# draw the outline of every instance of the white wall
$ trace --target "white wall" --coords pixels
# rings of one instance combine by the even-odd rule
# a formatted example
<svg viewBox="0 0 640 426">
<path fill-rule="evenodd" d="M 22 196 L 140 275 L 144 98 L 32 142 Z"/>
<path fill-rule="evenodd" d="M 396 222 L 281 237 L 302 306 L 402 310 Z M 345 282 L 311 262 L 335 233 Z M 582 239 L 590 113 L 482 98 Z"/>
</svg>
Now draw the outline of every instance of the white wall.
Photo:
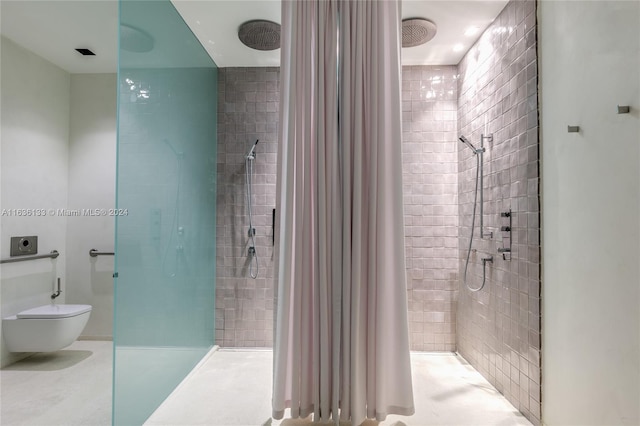
<svg viewBox="0 0 640 426">
<path fill-rule="evenodd" d="M 117 80 L 115 74 L 72 74 L 71 77 L 68 208 L 72 210 L 93 209 L 113 209 L 115 205 L 116 143 L 116 106 Z M 89 249 L 113 252 L 115 216 L 100 216 L 67 217 L 67 276 L 66 289 L 68 302 L 90 304 L 94 306 L 89 321 L 83 332 L 84 337 L 107 339 L 112 338 L 113 310 L 113 256 L 89 257 Z"/>
<path fill-rule="evenodd" d="M 543 380 L 543 423 L 549 425 L 640 425 L 640 171 L 640 91 L 640 3 L 636 1 L 540 1 L 538 13 L 539 23 L 542 169 L 543 289 Z M 618 115 L 616 105 L 631 105 L 631 114 Z M 580 125 L 580 133 L 567 133 L 567 125 Z"/>
<path fill-rule="evenodd" d="M 7 209 L 0 219 L 0 258 L 9 257 L 10 236 L 39 235 L 39 255 L 55 249 L 61 253 L 57 260 L 39 260 L 1 265 L 1 316 L 6 317 L 28 308 L 48 303 L 57 277 L 61 277 L 63 292 L 57 302 L 90 304 L 94 307 L 83 336 L 90 338 L 107 339 L 112 337 L 113 309 L 113 257 L 90 258 L 88 253 L 91 248 L 113 252 L 115 220 L 113 216 L 66 216 L 50 213 L 49 209 L 113 209 L 115 202 L 116 143 L 116 74 L 70 74 L 3 37 L 1 49 L 1 165 L 0 210 Z M 10 209 L 45 209 L 48 215 L 39 217 L 11 216 Z M 7 353 L 0 338 L 1 366 L 8 365 L 25 355 Z"/>
<path fill-rule="evenodd" d="M 0 209 L 64 209 L 67 205 L 69 98 L 70 76 L 63 70 L 2 37 L 1 42 L 1 134 Z M 66 217 L 49 215 L 38 217 L 18 217 L 5 214 L 0 217 L 0 258 L 9 258 L 10 236 L 38 235 L 39 255 L 56 249 L 62 253 L 57 260 L 46 259 L 1 265 L 0 273 L 1 317 L 7 317 L 27 308 L 49 303 L 56 277 L 65 280 Z M 0 360 L 2 365 L 15 361 L 19 356 L 8 353 L 0 339 Z M 64 294 L 59 300 L 64 301 Z"/>
</svg>

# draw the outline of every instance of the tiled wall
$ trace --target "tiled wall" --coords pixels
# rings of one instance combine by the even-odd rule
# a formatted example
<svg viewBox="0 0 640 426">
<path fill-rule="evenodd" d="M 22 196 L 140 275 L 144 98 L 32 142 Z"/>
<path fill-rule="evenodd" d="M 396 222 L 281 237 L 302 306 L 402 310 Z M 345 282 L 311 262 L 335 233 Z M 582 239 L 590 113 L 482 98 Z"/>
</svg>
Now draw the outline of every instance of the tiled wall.
<svg viewBox="0 0 640 426">
<path fill-rule="evenodd" d="M 279 74 L 277 68 L 227 68 L 219 70 L 218 193 L 217 296 L 216 343 L 223 346 L 246 347 L 272 346 L 273 295 L 274 295 L 271 216 L 275 203 L 275 194 Z M 457 287 L 457 249 L 458 239 L 456 129 L 457 87 L 455 66 L 433 67 L 403 67 L 403 165 L 407 261 L 411 343 L 412 350 L 455 351 L 455 295 Z M 247 238 L 248 224 L 245 189 L 245 157 L 255 139 L 260 139 L 255 164 L 254 216 L 257 232 L 257 249 L 260 261 L 260 272 L 257 280 L 248 278 Z"/>
<path fill-rule="evenodd" d="M 229 347 L 271 347 L 273 338 L 273 318 L 274 296 L 272 231 L 272 210 L 275 206 L 277 131 L 279 96 L 279 68 L 227 68 L 219 70 L 218 81 L 219 96 L 218 119 L 217 275 L 216 304 L 216 344 Z M 259 261 L 259 273 L 256 280 L 249 278 L 248 237 L 248 220 L 245 178 L 245 158 L 252 145 L 257 139 L 261 140 L 256 148 L 253 182 L 253 223 L 256 230 L 256 249 Z"/>
<path fill-rule="evenodd" d="M 460 290 L 457 309 L 457 347 L 459 352 L 521 411 L 534 424 L 540 424 L 540 284 L 538 124 L 537 100 L 536 21 L 535 0 L 511 1 L 459 64 L 459 84 L 458 129 L 477 146 L 482 133 L 493 133 L 493 142 L 485 142 L 484 169 L 484 219 L 489 231 L 493 231 L 493 238 L 480 240 L 477 227 L 473 244 L 478 252 L 472 253 L 467 283 L 476 287 L 482 283 L 481 257 L 492 255 L 495 262 L 487 265 L 486 288 L 476 293 L 468 291 L 462 282 L 467 245 L 469 241 L 476 161 L 470 150 L 459 144 L 460 256 Z M 508 219 L 500 217 L 500 211 L 513 211 L 512 241 L 504 239 L 507 234 L 498 229 L 508 224 Z M 511 261 L 503 260 L 497 249 L 510 243 L 512 248 Z"/>
<path fill-rule="evenodd" d="M 403 169 L 403 194 L 404 200 L 408 299 L 409 303 L 409 323 L 412 350 L 427 351 L 455 351 L 455 305 L 457 285 L 458 229 L 457 144 L 457 70 L 455 66 L 430 67 L 426 66 L 409 66 L 402 69 Z"/>
</svg>

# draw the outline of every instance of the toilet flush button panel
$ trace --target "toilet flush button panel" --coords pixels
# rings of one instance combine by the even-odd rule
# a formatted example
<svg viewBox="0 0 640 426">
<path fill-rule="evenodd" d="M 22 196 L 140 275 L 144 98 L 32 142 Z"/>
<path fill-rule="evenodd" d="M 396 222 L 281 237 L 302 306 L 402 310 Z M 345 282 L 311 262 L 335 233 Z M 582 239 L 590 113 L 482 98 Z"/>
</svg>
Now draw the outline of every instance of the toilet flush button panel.
<svg viewBox="0 0 640 426">
<path fill-rule="evenodd" d="M 11 237 L 10 252 L 10 256 L 34 255 L 37 254 L 38 240 L 38 236 L 20 236 L 16 237 Z"/>
</svg>

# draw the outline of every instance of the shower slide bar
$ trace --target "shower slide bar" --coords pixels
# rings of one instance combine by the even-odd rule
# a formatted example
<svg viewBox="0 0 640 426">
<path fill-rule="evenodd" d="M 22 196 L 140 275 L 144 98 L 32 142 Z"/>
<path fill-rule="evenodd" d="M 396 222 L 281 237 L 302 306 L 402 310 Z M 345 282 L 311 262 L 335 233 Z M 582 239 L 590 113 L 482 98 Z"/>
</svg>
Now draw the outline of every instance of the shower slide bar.
<svg viewBox="0 0 640 426">
<path fill-rule="evenodd" d="M 59 252 L 57 250 L 53 250 L 48 254 L 37 255 L 29 256 L 22 256 L 13 258 L 9 258 L 0 260 L 0 264 L 19 262 L 24 261 L 41 259 L 50 258 L 54 259 L 59 256 Z"/>
<path fill-rule="evenodd" d="M 90 249 L 89 253 L 90 257 L 96 257 L 100 255 L 108 255 L 113 256 L 114 254 L 114 252 L 101 252 L 95 249 Z"/>
</svg>

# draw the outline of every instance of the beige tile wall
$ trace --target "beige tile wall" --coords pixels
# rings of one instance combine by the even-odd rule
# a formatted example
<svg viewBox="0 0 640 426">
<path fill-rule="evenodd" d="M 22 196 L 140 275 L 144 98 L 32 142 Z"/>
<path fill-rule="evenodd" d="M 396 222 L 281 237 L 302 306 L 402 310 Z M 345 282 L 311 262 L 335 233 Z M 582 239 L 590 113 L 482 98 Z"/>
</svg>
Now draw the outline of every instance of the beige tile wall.
<svg viewBox="0 0 640 426">
<path fill-rule="evenodd" d="M 218 196 L 218 231 L 216 343 L 224 346 L 249 347 L 272 346 L 273 297 L 274 293 L 271 216 L 275 203 L 275 194 L 278 105 L 278 68 L 226 68 L 219 71 Z M 455 297 L 457 286 L 457 254 L 458 234 L 456 130 L 457 100 L 456 66 L 432 67 L 403 67 L 403 170 L 411 345 L 412 350 L 455 351 Z M 248 279 L 247 246 L 248 220 L 246 210 L 244 157 L 255 139 L 261 139 L 257 149 L 254 204 L 260 272 L 257 280 Z"/>
<path fill-rule="evenodd" d="M 411 349 L 422 351 L 455 351 L 455 339 L 458 241 L 457 132 L 457 70 L 455 66 L 430 67 L 426 66 L 407 66 L 402 69 L 402 107 L 403 189 L 405 220 L 405 233 Z"/>
<path fill-rule="evenodd" d="M 487 150 L 484 156 L 484 220 L 489 230 L 494 232 L 494 238 L 482 240 L 475 238 L 473 244 L 477 251 L 472 256 L 469 268 L 469 283 L 476 288 L 482 281 L 481 256 L 493 255 L 494 263 L 487 267 L 487 285 L 481 292 L 473 293 L 465 289 L 461 282 L 457 308 L 457 350 L 534 424 L 540 424 L 540 326 L 539 160 L 537 97 L 536 25 L 535 0 L 511 1 L 459 64 L 458 130 L 478 146 L 481 133 L 493 133 L 493 141 L 485 144 Z M 475 159 L 468 149 L 459 144 L 459 164 L 460 278 L 463 272 L 470 232 L 475 176 Z M 500 218 L 500 212 L 513 210 L 513 228 L 511 242 L 505 238 L 508 234 L 498 230 L 508 224 L 508 219 Z M 503 260 L 497 249 L 510 243 L 512 248 L 511 261 Z"/>
<path fill-rule="evenodd" d="M 219 101 L 218 115 L 217 234 L 216 344 L 229 347 L 271 347 L 273 338 L 273 314 L 274 296 L 272 230 L 272 211 L 275 206 L 275 199 L 279 68 L 222 68 L 218 75 Z M 253 221 L 256 232 L 256 247 L 259 263 L 259 273 L 256 280 L 249 278 L 247 251 L 249 247 L 247 201 L 245 179 L 245 157 L 256 139 L 261 140 L 256 148 L 253 184 Z"/>
</svg>

